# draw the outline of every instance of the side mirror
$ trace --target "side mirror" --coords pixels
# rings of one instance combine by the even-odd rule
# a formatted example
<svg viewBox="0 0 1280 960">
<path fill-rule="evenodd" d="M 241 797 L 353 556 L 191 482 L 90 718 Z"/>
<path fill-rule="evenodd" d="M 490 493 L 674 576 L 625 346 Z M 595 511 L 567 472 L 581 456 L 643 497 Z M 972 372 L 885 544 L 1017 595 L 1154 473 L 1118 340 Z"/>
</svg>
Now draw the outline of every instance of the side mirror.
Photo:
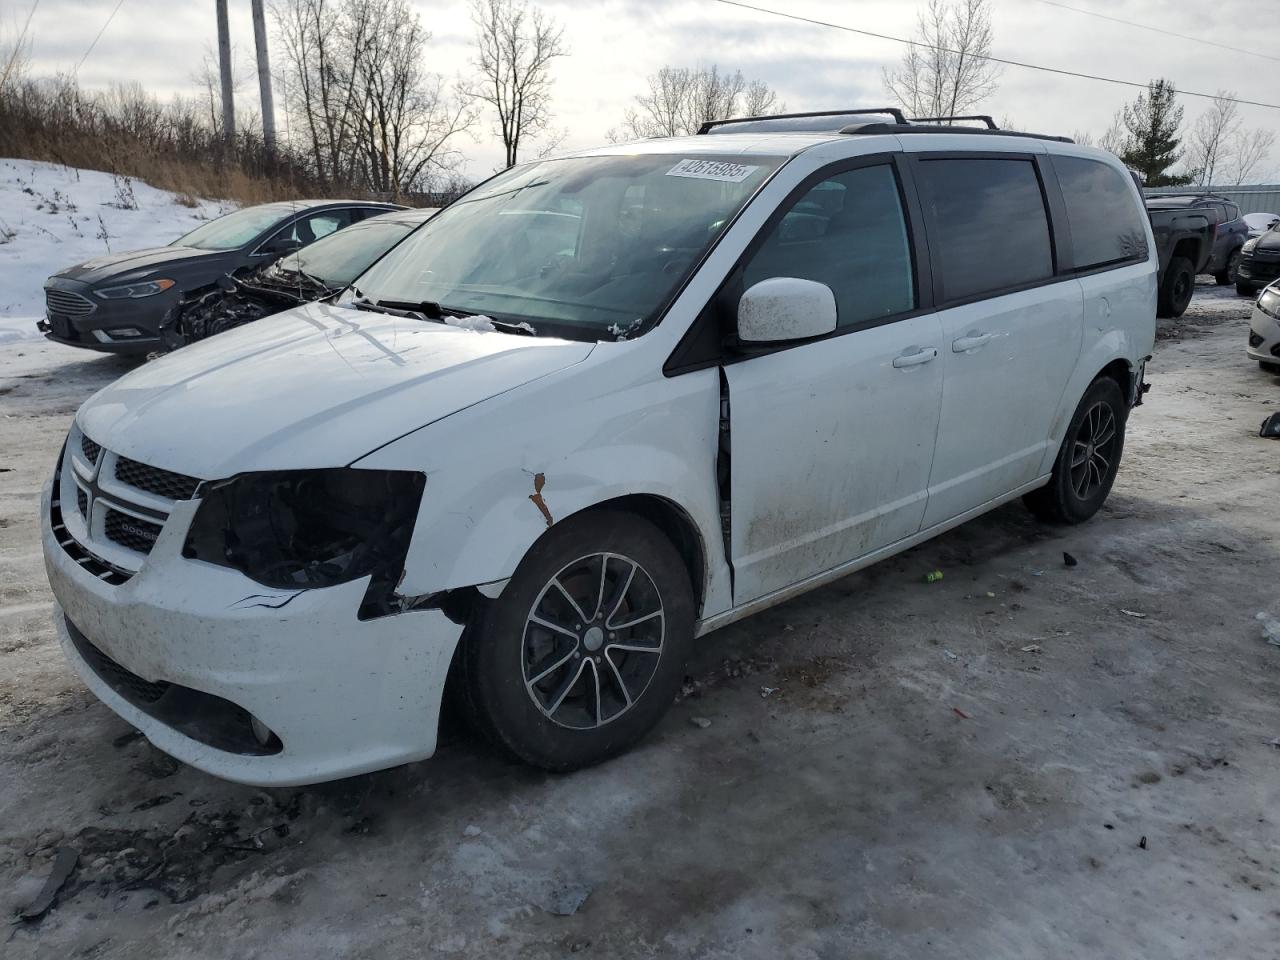
<svg viewBox="0 0 1280 960">
<path fill-rule="evenodd" d="M 737 325 L 739 339 L 744 342 L 761 343 L 780 342 L 821 336 L 836 330 L 837 310 L 833 292 L 826 284 L 798 278 L 780 277 L 764 280 L 754 285 L 743 294 L 738 304 Z"/>
<path fill-rule="evenodd" d="M 302 242 L 294 238 L 283 238 L 270 245 L 270 252 L 280 255 L 286 255 L 300 250 L 303 246 Z"/>
</svg>

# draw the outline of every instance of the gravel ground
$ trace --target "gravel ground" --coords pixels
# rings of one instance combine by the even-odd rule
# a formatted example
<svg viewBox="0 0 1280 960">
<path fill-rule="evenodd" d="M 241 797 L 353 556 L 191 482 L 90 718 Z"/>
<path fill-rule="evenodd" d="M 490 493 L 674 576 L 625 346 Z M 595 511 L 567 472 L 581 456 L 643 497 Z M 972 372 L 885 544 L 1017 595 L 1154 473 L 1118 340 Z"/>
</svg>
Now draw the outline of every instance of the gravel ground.
<svg viewBox="0 0 1280 960">
<path fill-rule="evenodd" d="M 0 349 L 0 910 L 9 915 L 36 895 L 61 844 L 79 850 L 79 863 L 45 918 L 0 929 L 4 957 L 556 957 L 573 952 L 600 957 L 869 958 L 1280 957 L 1280 649 L 1264 642 L 1256 613 L 1280 616 L 1280 444 L 1257 438 L 1258 422 L 1280 402 L 1280 382 L 1244 358 L 1248 305 L 1226 290 L 1202 285 L 1187 317 L 1161 328 L 1148 403 L 1133 415 L 1120 479 L 1103 513 L 1079 529 L 1044 527 L 1014 504 L 886 563 L 705 638 L 681 703 L 641 748 L 598 769 L 556 778 L 516 766 L 455 731 L 433 761 L 324 786 L 271 792 L 219 782 L 160 755 L 81 687 L 56 649 L 37 537 L 37 495 L 77 404 L 129 364 L 40 343 Z M 936 567 L 945 580 L 921 582 Z"/>
</svg>

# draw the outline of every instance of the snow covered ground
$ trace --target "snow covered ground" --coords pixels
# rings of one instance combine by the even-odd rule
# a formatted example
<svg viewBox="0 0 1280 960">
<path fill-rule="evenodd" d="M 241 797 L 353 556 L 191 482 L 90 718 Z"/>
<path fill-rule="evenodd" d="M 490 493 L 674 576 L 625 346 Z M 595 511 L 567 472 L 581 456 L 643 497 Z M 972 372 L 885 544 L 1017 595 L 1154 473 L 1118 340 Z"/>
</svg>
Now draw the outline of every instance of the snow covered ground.
<svg viewBox="0 0 1280 960">
<path fill-rule="evenodd" d="M 0 345 L 41 337 L 34 325 L 44 310 L 43 282 L 50 274 L 103 253 L 164 245 L 190 231 L 200 222 L 231 210 L 235 205 L 224 202 L 200 202 L 194 207 L 179 204 L 177 195 L 125 177 L 38 161 L 0 159 Z"/>
</svg>

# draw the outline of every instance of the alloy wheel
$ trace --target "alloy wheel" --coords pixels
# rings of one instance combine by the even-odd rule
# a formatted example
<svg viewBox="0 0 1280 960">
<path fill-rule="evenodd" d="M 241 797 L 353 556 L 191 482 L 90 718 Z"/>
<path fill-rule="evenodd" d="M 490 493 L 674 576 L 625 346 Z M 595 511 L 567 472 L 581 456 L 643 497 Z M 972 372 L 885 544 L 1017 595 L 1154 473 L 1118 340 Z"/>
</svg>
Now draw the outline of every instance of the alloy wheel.
<svg viewBox="0 0 1280 960">
<path fill-rule="evenodd" d="M 620 718 L 637 703 L 652 680 L 662 656 L 667 622 L 662 598 L 651 576 L 639 563 L 618 553 L 603 552 L 584 556 L 566 565 L 542 587 L 527 617 L 522 648 L 522 666 L 525 689 L 541 713 L 562 727 L 581 730 L 595 729 Z"/>
<path fill-rule="evenodd" d="M 1100 401 L 1091 406 L 1080 423 L 1073 444 L 1070 465 L 1070 479 L 1072 490 L 1080 500 L 1086 500 L 1104 484 L 1111 470 L 1118 438 L 1115 415 L 1109 403 Z"/>
</svg>

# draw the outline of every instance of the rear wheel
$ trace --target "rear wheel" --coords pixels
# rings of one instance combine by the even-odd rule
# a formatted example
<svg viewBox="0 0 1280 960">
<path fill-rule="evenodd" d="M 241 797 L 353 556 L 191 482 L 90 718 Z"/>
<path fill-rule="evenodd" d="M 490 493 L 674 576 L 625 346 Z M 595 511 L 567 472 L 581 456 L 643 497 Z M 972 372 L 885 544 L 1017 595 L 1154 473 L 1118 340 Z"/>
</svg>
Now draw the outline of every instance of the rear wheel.
<svg viewBox="0 0 1280 960">
<path fill-rule="evenodd" d="M 601 762 L 634 745 L 663 717 L 679 688 L 693 637 L 695 605 L 686 565 L 670 541 L 650 522 L 626 512 L 601 509 L 560 522 L 529 551 L 503 592 L 467 630 L 462 665 L 467 710 L 476 726 L 493 741 L 526 762 L 553 771 L 568 771 Z"/>
<path fill-rule="evenodd" d="M 1190 260 L 1184 257 L 1172 257 L 1168 264 L 1158 292 L 1157 315 L 1163 318 L 1175 318 L 1181 316 L 1189 305 L 1194 289 L 1194 267 Z"/>
<path fill-rule="evenodd" d="M 1258 288 L 1250 284 L 1237 280 L 1235 284 L 1236 291 L 1238 296 L 1253 297 L 1257 295 Z"/>
<path fill-rule="evenodd" d="M 1088 520 L 1099 510 L 1109 493 L 1118 470 L 1123 448 L 1125 424 L 1128 410 L 1120 387 L 1110 377 L 1102 377 L 1092 383 L 1082 399 L 1070 423 L 1047 485 L 1026 495 L 1023 502 L 1039 519 L 1074 524 Z"/>
<path fill-rule="evenodd" d="M 1215 279 L 1218 285 L 1225 286 L 1237 282 L 1238 268 L 1241 256 L 1240 250 L 1238 249 L 1230 254 L 1225 269 L 1215 274 Z"/>
</svg>

